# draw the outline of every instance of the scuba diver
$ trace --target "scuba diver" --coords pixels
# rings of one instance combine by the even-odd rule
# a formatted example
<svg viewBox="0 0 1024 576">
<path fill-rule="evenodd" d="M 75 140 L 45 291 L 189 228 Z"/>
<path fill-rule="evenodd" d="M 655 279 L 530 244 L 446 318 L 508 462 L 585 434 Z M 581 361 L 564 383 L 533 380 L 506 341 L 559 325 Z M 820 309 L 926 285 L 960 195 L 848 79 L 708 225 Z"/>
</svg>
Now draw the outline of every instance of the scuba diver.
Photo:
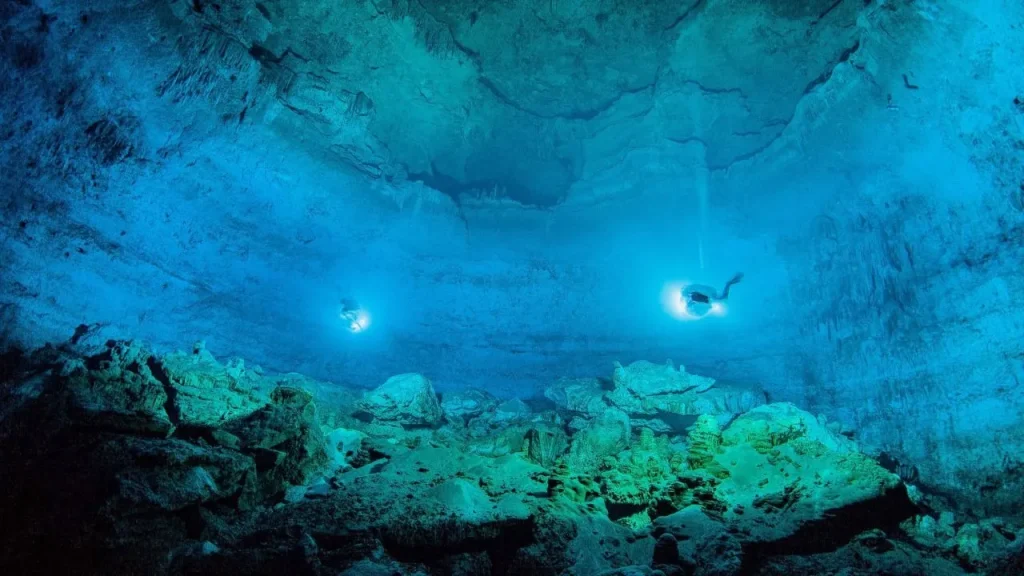
<svg viewBox="0 0 1024 576">
<path fill-rule="evenodd" d="M 348 329 L 352 332 L 359 332 L 366 328 L 367 320 L 365 314 L 360 306 L 355 300 L 348 298 L 341 299 L 342 310 L 339 316 L 348 323 Z"/>
<path fill-rule="evenodd" d="M 686 286 L 682 289 L 681 294 L 682 299 L 688 313 L 693 316 L 702 317 L 711 312 L 716 302 L 721 302 L 727 300 L 732 286 L 740 282 L 744 277 L 743 273 L 737 273 L 731 279 L 727 281 L 720 296 L 715 288 L 705 285 L 695 284 Z"/>
</svg>

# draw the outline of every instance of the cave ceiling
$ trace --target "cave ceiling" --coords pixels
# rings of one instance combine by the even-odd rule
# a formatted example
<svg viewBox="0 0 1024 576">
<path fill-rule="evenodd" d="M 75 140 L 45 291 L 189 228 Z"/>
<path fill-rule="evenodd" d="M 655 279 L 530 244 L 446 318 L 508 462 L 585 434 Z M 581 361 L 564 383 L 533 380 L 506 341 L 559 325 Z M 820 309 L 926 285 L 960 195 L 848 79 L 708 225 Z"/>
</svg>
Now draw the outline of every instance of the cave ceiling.
<svg viewBox="0 0 1024 576">
<path fill-rule="evenodd" d="M 719 170 L 764 151 L 788 125 L 802 96 L 828 79 L 833 69 L 859 48 L 856 20 L 865 0 L 827 0 L 739 2 L 727 0 L 581 1 L 535 0 L 371 0 L 336 2 L 314 0 L 191 0 L 172 3 L 160 22 L 182 61 L 160 86 L 161 95 L 178 101 L 211 99 L 224 122 L 266 122 L 282 137 L 347 168 L 387 181 L 420 180 L 458 200 L 466 195 L 507 197 L 528 205 L 552 206 L 590 183 L 616 177 L 629 156 L 662 158 L 670 166 L 680 147 L 697 144 L 709 169 Z M 687 168 L 680 166 L 674 177 L 686 177 Z"/>
</svg>

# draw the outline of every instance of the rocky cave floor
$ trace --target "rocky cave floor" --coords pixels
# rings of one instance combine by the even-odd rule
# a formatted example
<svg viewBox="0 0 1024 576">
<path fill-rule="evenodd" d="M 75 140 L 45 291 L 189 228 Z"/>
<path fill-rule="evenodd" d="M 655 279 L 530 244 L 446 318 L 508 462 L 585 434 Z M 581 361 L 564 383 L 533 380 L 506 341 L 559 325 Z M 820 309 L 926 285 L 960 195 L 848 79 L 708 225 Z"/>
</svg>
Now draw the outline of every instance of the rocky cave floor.
<svg viewBox="0 0 1024 576">
<path fill-rule="evenodd" d="M 500 400 L 479 389 L 436 394 L 429 380 L 417 374 L 398 375 L 370 391 L 353 390 L 292 374 L 270 375 L 239 360 L 221 364 L 200 343 L 190 352 L 156 356 L 136 342 L 111 342 L 89 351 L 67 344 L 4 357 L 0 394 L 0 492 L 3 506 L 0 569 L 7 574 L 342 574 L 346 575 L 479 574 L 700 574 L 1023 574 L 1021 518 L 974 518 L 918 488 L 858 449 L 852 433 L 787 403 L 770 403 L 758 389 L 715 381 L 666 364 L 616 365 L 610 379 L 559 380 L 539 400 Z"/>
</svg>

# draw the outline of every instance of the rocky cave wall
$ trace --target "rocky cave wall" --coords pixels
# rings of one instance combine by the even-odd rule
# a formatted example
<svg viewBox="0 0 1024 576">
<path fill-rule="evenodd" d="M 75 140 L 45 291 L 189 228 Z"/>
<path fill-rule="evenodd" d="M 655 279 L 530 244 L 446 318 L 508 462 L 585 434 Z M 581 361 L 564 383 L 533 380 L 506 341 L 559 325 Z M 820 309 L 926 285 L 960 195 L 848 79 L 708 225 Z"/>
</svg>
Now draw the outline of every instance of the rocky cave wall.
<svg viewBox="0 0 1024 576">
<path fill-rule="evenodd" d="M 79 324 L 97 325 L 89 338 L 142 337 L 158 349 L 184 348 L 200 337 L 220 356 L 241 355 L 275 371 L 295 370 L 336 382 L 370 386 L 406 369 L 425 372 L 442 388 L 472 384 L 523 396 L 561 375 L 604 375 L 612 360 L 672 358 L 724 378 L 760 380 L 776 398 L 793 400 L 855 425 L 866 444 L 917 465 L 925 482 L 997 506 L 1011 489 L 993 488 L 993 475 L 1018 469 L 1011 451 L 1021 419 L 1019 315 L 1013 309 L 1022 288 L 1013 268 L 1020 256 L 1021 77 L 1009 63 L 1020 61 L 1020 7 L 1007 2 L 733 2 L 647 3 L 640 12 L 618 2 L 354 2 L 328 8 L 317 2 L 46 2 L 7 3 L 3 8 L 3 227 L 0 311 L 6 340 L 28 346 L 67 338 Z M 748 273 L 724 319 L 681 324 L 665 315 L 657 296 L 665 282 L 684 279 L 718 283 L 739 268 Z M 350 295 L 373 313 L 373 329 L 353 336 L 337 321 L 338 301 Z M 701 180 L 709 182 L 710 208 L 701 234 Z M 697 237 L 703 236 L 706 267 L 701 270 Z"/>
<path fill-rule="evenodd" d="M 793 350 L 777 379 L 802 403 L 836 416 L 858 429 L 859 438 L 917 468 L 925 485 L 955 492 L 958 501 L 981 512 L 1014 509 L 1021 485 L 1020 424 L 1023 412 L 1020 302 L 1024 179 L 1024 77 L 1020 72 L 1022 7 L 1008 3 L 914 3 L 872 13 L 861 21 L 861 45 L 827 85 L 798 111 L 799 129 L 789 133 L 773 155 L 757 159 L 717 182 L 737 215 L 760 198 L 760 190 L 746 185 L 755 178 L 779 191 L 778 202 L 790 205 L 810 196 L 827 197 L 810 218 L 790 219 L 777 244 L 789 271 L 791 297 L 784 305 L 792 321 L 784 323 Z M 750 214 L 741 217 L 749 230 L 761 229 Z M 890 54 L 901 54 L 900 67 L 894 67 Z M 779 229 L 776 223 L 762 222 L 763 229 Z M 909 34 L 913 21 L 925 25 Z"/>
</svg>

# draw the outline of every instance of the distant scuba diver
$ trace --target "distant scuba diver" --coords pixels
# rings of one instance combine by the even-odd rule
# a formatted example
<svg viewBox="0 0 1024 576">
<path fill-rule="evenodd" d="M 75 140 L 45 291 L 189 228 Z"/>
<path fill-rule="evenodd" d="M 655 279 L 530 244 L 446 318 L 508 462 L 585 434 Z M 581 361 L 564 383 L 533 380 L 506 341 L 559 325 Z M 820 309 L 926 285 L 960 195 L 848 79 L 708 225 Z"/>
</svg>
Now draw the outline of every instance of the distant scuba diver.
<svg viewBox="0 0 1024 576">
<path fill-rule="evenodd" d="M 355 300 L 348 298 L 341 299 L 342 310 L 339 316 L 348 323 L 348 329 L 352 332 L 361 332 L 367 327 L 368 321 L 368 317 L 364 311 Z"/>
<path fill-rule="evenodd" d="M 727 300 L 732 286 L 740 282 L 744 277 L 743 273 L 737 273 L 731 279 L 727 281 L 720 296 L 715 288 L 705 285 L 696 284 L 685 286 L 680 293 L 689 314 L 696 317 L 703 317 L 715 308 L 715 303 Z"/>
</svg>

